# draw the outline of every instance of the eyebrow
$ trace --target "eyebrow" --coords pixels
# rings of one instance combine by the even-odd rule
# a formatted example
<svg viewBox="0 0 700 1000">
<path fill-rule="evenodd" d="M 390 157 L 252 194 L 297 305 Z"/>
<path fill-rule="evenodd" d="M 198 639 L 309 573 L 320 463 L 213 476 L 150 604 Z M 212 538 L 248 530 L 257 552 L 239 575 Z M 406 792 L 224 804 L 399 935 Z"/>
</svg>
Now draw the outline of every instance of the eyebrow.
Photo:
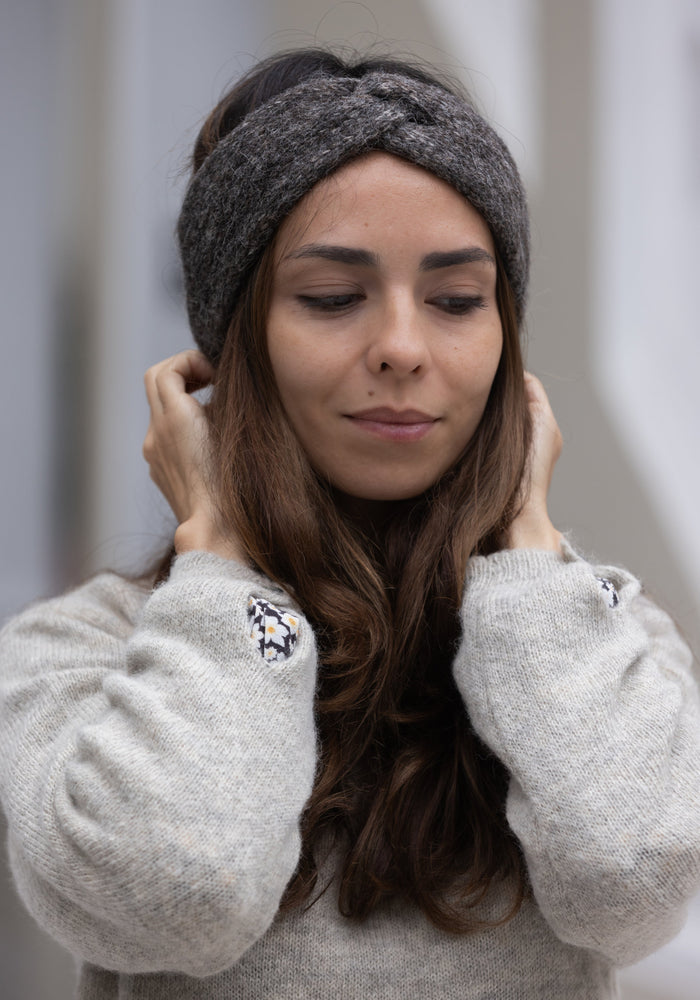
<svg viewBox="0 0 700 1000">
<path fill-rule="evenodd" d="M 309 244 L 301 247 L 288 255 L 288 259 L 319 258 L 339 263 L 354 265 L 372 266 L 379 267 L 379 256 L 367 250 L 324 244 Z"/>
<path fill-rule="evenodd" d="M 286 259 L 319 258 L 343 264 L 378 267 L 380 263 L 379 255 L 364 249 L 324 244 L 307 244 L 290 253 Z M 481 247 L 472 246 L 450 251 L 428 253 L 420 262 L 419 269 L 425 272 L 470 263 L 485 263 L 495 266 L 496 262 L 493 256 Z"/>
<path fill-rule="evenodd" d="M 474 246 L 452 251 L 430 253 L 421 260 L 420 271 L 430 271 L 462 264 L 477 263 L 486 263 L 495 266 L 496 262 L 493 256 L 481 247 Z"/>
</svg>

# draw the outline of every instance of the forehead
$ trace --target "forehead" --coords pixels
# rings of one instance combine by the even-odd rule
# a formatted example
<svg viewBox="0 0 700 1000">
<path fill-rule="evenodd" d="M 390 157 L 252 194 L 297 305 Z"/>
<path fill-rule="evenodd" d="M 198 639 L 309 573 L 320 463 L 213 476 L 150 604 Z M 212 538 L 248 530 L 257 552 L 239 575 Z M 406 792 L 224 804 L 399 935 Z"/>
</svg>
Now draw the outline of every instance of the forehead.
<svg viewBox="0 0 700 1000">
<path fill-rule="evenodd" d="M 350 161 L 316 184 L 295 207 L 280 226 L 276 240 L 278 253 L 287 251 L 298 243 L 327 238 L 342 241 L 350 240 L 349 245 L 363 245 L 363 238 L 414 237 L 423 235 L 427 240 L 439 238 L 449 243 L 455 240 L 476 242 L 493 253 L 493 241 L 489 228 L 483 218 L 465 198 L 445 181 L 421 167 L 388 153 L 376 151 Z"/>
</svg>

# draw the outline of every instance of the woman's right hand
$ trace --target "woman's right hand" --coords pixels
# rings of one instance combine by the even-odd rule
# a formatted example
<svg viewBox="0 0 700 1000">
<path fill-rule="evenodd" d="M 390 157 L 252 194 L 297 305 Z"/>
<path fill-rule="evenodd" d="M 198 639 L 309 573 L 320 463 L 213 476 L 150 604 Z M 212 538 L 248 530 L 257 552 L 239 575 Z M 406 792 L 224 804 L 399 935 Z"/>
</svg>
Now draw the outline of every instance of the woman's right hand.
<svg viewBox="0 0 700 1000">
<path fill-rule="evenodd" d="M 240 546 L 235 539 L 225 536 L 219 528 L 216 506 L 210 492 L 209 464 L 211 460 L 210 430 L 204 406 L 190 394 L 210 384 L 216 372 L 201 352 L 188 349 L 149 368 L 144 378 L 146 392 L 151 412 L 150 424 L 143 445 L 143 455 L 149 465 L 151 477 L 167 500 L 178 521 L 175 537 L 175 549 L 179 553 L 195 549 L 211 551 L 228 558 L 244 561 Z"/>
</svg>

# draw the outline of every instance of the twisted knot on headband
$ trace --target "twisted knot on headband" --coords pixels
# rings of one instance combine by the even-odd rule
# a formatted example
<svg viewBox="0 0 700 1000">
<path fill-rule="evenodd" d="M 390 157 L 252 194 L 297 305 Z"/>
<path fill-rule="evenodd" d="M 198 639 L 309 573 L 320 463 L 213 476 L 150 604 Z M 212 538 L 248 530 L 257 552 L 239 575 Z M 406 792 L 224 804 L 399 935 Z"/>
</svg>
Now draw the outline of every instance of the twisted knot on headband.
<svg viewBox="0 0 700 1000">
<path fill-rule="evenodd" d="M 343 164 L 369 151 L 386 151 L 424 168 L 454 187 L 478 210 L 489 226 L 512 288 L 519 320 L 524 310 L 529 266 L 529 224 L 524 191 L 513 158 L 496 132 L 467 102 L 440 87 L 390 72 L 376 71 L 358 79 L 317 74 L 258 107 L 218 143 L 189 183 L 178 225 L 190 322 L 197 345 L 215 365 L 219 359 L 236 300 L 244 281 L 286 216 L 313 186 Z"/>
</svg>

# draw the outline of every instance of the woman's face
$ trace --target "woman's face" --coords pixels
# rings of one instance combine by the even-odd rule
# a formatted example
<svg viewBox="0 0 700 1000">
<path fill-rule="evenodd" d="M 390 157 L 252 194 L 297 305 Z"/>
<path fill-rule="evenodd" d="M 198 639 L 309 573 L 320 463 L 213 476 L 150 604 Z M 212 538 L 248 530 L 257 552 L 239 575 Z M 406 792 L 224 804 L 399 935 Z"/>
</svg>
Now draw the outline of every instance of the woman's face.
<svg viewBox="0 0 700 1000">
<path fill-rule="evenodd" d="M 478 427 L 498 365 L 502 346 L 502 332 L 496 299 L 496 267 L 493 241 L 485 221 L 454 189 L 423 169 L 387 154 L 374 152 L 348 164 L 312 189 L 285 221 L 278 236 L 267 336 L 270 360 L 283 405 L 295 433 L 317 472 L 344 494 L 367 500 L 399 500 L 417 496 L 431 486 L 454 464 Z"/>
</svg>

